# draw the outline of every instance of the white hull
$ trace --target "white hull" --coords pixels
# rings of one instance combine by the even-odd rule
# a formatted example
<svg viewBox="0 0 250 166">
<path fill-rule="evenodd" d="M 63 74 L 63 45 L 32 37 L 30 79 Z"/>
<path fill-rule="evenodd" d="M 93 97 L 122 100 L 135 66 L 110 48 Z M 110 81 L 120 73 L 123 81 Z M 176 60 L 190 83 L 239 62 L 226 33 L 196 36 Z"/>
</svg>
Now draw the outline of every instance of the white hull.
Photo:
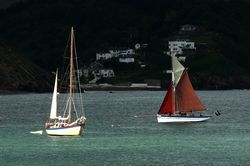
<svg viewBox="0 0 250 166">
<path fill-rule="evenodd" d="M 46 131 L 48 135 L 61 136 L 76 136 L 81 134 L 82 127 L 80 126 L 74 126 L 72 127 L 58 128 L 54 128 L 46 129 Z"/>
<path fill-rule="evenodd" d="M 159 115 L 158 113 L 157 118 L 158 123 L 171 123 L 175 122 L 173 123 L 180 122 L 200 122 L 205 121 L 209 119 L 210 119 L 211 116 L 175 116 Z"/>
</svg>

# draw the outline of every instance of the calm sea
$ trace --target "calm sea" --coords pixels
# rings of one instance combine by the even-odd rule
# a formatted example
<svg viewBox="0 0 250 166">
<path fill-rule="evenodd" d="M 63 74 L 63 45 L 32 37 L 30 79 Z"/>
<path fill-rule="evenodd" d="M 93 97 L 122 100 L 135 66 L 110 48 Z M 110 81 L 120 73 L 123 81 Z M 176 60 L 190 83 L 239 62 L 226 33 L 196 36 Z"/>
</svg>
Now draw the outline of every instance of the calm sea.
<svg viewBox="0 0 250 166">
<path fill-rule="evenodd" d="M 0 165 L 29 165 L 33 166 L 40 165 L 56 165 L 60 166 L 65 165 L 139 165 L 181 165 L 185 166 L 192 165 L 250 165 L 250 91 L 246 90 L 233 90 L 231 91 L 198 91 L 198 95 L 208 108 L 207 114 L 212 114 L 217 110 L 221 111 L 221 116 L 215 116 L 210 120 L 206 122 L 178 124 L 157 124 L 155 116 L 165 94 L 165 91 L 116 91 L 112 93 L 104 91 L 87 91 L 84 95 L 85 111 L 87 119 L 87 124 L 84 133 L 81 137 L 50 137 L 46 135 L 32 135 L 29 131 L 41 130 L 49 115 L 51 98 L 51 94 L 32 94 L 0 95 Z"/>
</svg>

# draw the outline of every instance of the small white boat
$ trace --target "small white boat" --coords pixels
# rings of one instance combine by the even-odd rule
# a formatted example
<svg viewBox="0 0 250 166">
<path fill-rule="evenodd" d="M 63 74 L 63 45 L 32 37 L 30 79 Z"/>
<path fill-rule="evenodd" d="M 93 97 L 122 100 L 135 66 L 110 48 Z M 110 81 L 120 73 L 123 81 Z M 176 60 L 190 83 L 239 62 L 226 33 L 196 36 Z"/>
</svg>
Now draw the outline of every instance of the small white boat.
<svg viewBox="0 0 250 166">
<path fill-rule="evenodd" d="M 42 135 L 43 134 L 43 130 L 39 130 L 37 131 L 30 131 L 31 135 L 32 134 Z"/>
<path fill-rule="evenodd" d="M 157 119 L 158 123 L 184 122 L 199 122 L 208 120 L 212 116 L 204 116 L 200 113 L 199 115 L 195 115 L 194 112 L 207 110 L 206 109 L 206 108 L 202 103 L 196 94 L 193 88 L 186 69 L 182 65 L 178 60 L 174 53 L 171 53 L 172 70 L 170 72 L 172 75 L 172 81 L 167 91 L 167 93 L 163 101 L 159 111 L 157 115 Z"/>
<path fill-rule="evenodd" d="M 68 64 L 62 72 L 61 78 L 60 80 L 60 84 L 58 84 L 58 71 L 57 69 L 56 74 L 53 94 L 51 107 L 50 116 L 48 120 L 45 124 L 45 128 L 48 135 L 63 136 L 73 136 L 80 135 L 85 125 L 86 119 L 84 115 L 82 96 L 82 92 L 81 92 L 79 72 L 78 68 L 76 51 L 75 44 L 74 31 L 72 26 L 70 38 L 70 44 L 69 57 L 65 63 Z M 59 113 L 62 116 L 58 116 Z"/>
</svg>

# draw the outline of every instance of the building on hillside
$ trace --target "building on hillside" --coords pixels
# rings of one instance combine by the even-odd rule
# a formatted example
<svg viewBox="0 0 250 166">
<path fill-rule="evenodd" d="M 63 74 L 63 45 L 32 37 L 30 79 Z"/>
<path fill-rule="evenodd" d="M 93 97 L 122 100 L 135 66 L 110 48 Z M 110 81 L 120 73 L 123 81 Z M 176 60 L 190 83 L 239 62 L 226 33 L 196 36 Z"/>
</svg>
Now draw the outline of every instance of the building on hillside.
<svg viewBox="0 0 250 166">
<path fill-rule="evenodd" d="M 85 78 L 89 77 L 89 70 L 87 69 L 82 69 L 82 73 Z"/>
<path fill-rule="evenodd" d="M 134 55 L 133 56 L 136 54 L 134 50 L 135 49 L 119 49 L 115 50 L 115 49 L 113 50 L 109 50 L 108 52 L 102 53 L 96 53 L 96 60 L 105 60 L 113 58 L 122 57 L 130 55 Z"/>
<path fill-rule="evenodd" d="M 119 62 L 122 63 L 134 63 L 135 62 L 135 58 L 129 57 L 123 57 L 125 58 L 121 57 L 123 58 L 119 58 Z"/>
<path fill-rule="evenodd" d="M 96 75 L 101 77 L 104 78 L 110 78 L 115 77 L 115 74 L 113 69 L 101 69 L 97 71 Z"/>
<path fill-rule="evenodd" d="M 118 50 L 119 53 L 118 56 L 124 56 L 131 55 L 135 55 L 135 53 L 134 49 L 127 49 L 125 50 Z"/>
<path fill-rule="evenodd" d="M 196 29 L 197 28 L 193 25 L 189 24 L 184 24 L 186 25 L 182 25 L 180 29 L 180 31 L 189 31 L 190 32 L 191 31 L 195 31 Z"/>
<path fill-rule="evenodd" d="M 96 60 L 105 60 L 113 58 L 115 56 L 113 54 L 109 52 L 110 53 L 97 53 L 96 56 Z"/>
<path fill-rule="evenodd" d="M 101 62 L 94 61 L 96 62 L 92 62 L 89 66 L 88 69 L 90 74 L 91 73 L 94 71 L 96 71 L 103 68 L 103 64 L 99 63 Z"/>
<path fill-rule="evenodd" d="M 183 50 L 185 49 L 186 50 L 196 50 L 195 43 L 193 42 L 188 41 L 184 40 L 177 40 L 175 41 L 169 41 L 169 48 L 170 52 L 175 52 L 177 54 L 183 54 Z"/>
</svg>

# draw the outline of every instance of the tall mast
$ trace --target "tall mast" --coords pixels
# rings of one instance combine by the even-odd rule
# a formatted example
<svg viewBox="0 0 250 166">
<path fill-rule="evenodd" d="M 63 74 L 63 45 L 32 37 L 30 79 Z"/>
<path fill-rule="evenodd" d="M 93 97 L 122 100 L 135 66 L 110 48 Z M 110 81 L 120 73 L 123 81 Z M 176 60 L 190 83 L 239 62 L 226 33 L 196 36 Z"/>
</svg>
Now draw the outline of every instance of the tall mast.
<svg viewBox="0 0 250 166">
<path fill-rule="evenodd" d="M 171 69 L 172 79 L 172 83 L 174 86 L 174 90 L 175 88 L 175 81 L 174 68 L 174 61 L 173 63 L 174 59 L 173 59 L 175 55 L 175 54 L 171 52 L 170 51 L 171 61 Z"/>
<path fill-rule="evenodd" d="M 70 123 L 71 119 L 71 115 L 72 99 L 73 101 L 72 96 L 73 80 L 73 51 L 74 33 L 73 26 L 71 29 L 71 36 L 70 51 L 70 86 L 69 84 L 70 88 L 70 95 L 69 99 L 70 97 L 69 109 L 69 113 L 68 117 L 69 115 L 69 120 L 68 120 Z"/>
<path fill-rule="evenodd" d="M 70 97 L 72 97 L 72 89 L 73 75 L 73 47 L 74 35 L 74 31 L 72 26 L 71 33 L 71 37 L 70 52 Z"/>
<path fill-rule="evenodd" d="M 173 93 L 173 107 L 175 107 L 174 111 L 175 109 L 175 113 L 177 109 L 178 112 L 178 108 L 176 106 L 176 102 L 175 87 L 176 87 L 175 82 L 175 75 L 174 71 L 175 73 L 174 68 L 174 58 L 175 54 L 174 53 L 170 51 L 171 61 L 171 65 L 172 69 L 170 70 L 172 70 L 171 75 L 172 73 L 172 79 Z"/>
</svg>

